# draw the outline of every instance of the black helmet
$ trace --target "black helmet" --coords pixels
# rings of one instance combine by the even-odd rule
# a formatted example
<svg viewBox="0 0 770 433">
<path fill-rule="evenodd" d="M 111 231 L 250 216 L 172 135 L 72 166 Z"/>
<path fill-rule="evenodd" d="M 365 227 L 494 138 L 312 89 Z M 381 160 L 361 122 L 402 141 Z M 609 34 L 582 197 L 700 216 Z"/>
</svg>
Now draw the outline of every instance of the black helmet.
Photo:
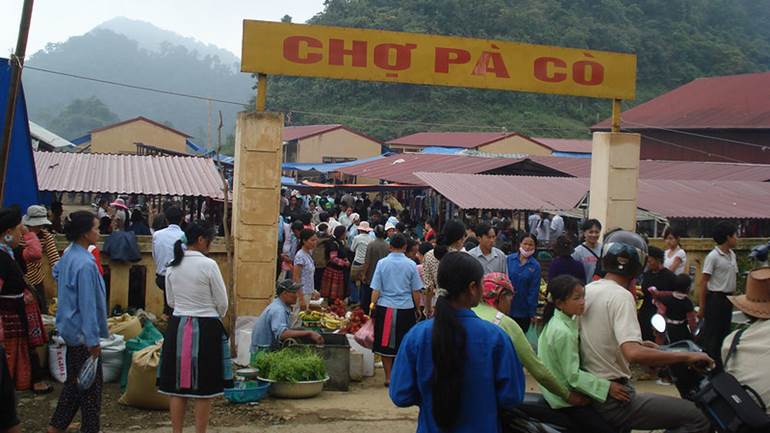
<svg viewBox="0 0 770 433">
<path fill-rule="evenodd" d="M 639 234 L 629 231 L 618 229 L 605 234 L 604 243 L 602 250 L 602 270 L 631 278 L 637 277 L 643 271 L 646 261 L 648 249 L 647 243 Z"/>
</svg>

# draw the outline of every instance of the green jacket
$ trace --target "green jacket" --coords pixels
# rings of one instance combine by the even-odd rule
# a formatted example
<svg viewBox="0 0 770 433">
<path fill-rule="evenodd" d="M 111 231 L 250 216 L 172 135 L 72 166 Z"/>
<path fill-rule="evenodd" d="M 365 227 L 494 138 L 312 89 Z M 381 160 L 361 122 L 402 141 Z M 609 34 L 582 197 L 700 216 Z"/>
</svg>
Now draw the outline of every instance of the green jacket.
<svg viewBox="0 0 770 433">
<path fill-rule="evenodd" d="M 471 310 L 479 317 L 486 321 L 496 324 L 501 327 L 510 338 L 514 346 L 517 356 L 524 367 L 535 379 L 540 384 L 554 394 L 559 396 L 564 399 L 568 399 L 570 393 L 569 389 L 553 376 L 542 362 L 538 358 L 531 346 L 522 330 L 515 321 L 488 304 L 483 302 Z"/>
<path fill-rule="evenodd" d="M 610 382 L 580 369 L 579 332 L 577 322 L 557 309 L 553 317 L 546 325 L 539 338 L 538 345 L 539 356 L 545 365 L 562 384 L 589 397 L 600 402 L 605 402 L 609 391 Z M 562 396 L 553 394 L 547 389 L 543 389 L 543 395 L 552 408 L 557 409 L 571 406 Z"/>
</svg>

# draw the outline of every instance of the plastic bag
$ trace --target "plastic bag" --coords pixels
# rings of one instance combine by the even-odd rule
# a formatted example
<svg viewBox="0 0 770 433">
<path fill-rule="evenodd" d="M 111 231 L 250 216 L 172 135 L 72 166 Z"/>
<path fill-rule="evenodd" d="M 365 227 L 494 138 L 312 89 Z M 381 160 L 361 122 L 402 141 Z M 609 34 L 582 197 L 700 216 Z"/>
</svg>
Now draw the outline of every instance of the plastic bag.
<svg viewBox="0 0 770 433">
<path fill-rule="evenodd" d="M 85 391 L 89 389 L 93 384 L 95 380 L 97 372 L 99 362 L 99 358 L 97 357 L 90 356 L 81 368 L 77 380 L 77 386 L 80 391 Z"/>
<path fill-rule="evenodd" d="M 354 335 L 355 341 L 362 346 L 368 349 L 372 349 L 374 341 L 374 320 L 370 318 Z"/>
<path fill-rule="evenodd" d="M 48 346 L 49 356 L 49 368 L 51 375 L 57 382 L 62 383 L 66 382 L 67 376 L 66 359 L 67 347 L 63 340 L 58 336 L 53 336 Z"/>
<path fill-rule="evenodd" d="M 126 344 L 122 336 L 113 333 L 109 338 L 100 340 L 100 345 L 102 349 L 102 354 L 101 358 L 104 382 L 107 383 L 117 381 L 120 377 L 122 370 L 124 360 L 123 358 Z"/>
</svg>

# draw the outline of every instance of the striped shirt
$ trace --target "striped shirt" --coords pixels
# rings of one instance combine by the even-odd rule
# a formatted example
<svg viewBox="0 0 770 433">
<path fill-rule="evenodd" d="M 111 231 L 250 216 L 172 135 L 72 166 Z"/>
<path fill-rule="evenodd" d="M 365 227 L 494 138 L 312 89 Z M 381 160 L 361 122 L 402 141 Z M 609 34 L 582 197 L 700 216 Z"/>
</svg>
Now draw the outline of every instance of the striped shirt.
<svg viewBox="0 0 770 433">
<path fill-rule="evenodd" d="M 48 260 L 51 269 L 59 261 L 60 257 L 59 253 L 57 249 L 54 236 L 47 231 L 41 230 L 37 235 L 41 243 L 43 253 Z M 42 259 L 38 260 L 32 261 L 26 263 L 26 271 L 25 278 L 30 286 L 35 286 L 42 283 L 44 280 L 44 276 L 42 270 Z"/>
</svg>

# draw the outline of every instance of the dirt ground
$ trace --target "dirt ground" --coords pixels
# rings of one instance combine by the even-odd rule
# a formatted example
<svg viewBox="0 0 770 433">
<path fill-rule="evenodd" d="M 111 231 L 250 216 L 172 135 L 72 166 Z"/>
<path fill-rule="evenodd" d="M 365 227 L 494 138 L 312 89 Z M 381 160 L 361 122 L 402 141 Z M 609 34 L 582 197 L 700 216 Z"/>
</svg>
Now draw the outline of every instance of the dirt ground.
<svg viewBox="0 0 770 433">
<path fill-rule="evenodd" d="M 412 433 L 416 430 L 417 408 L 400 409 L 391 403 L 384 387 L 382 370 L 378 368 L 376 376 L 359 383 L 353 383 L 349 392 L 325 392 L 316 398 L 305 400 L 282 400 L 268 398 L 259 403 L 238 405 L 228 403 L 223 399 L 217 399 L 213 408 L 209 431 L 215 433 L 252 433 L 256 430 L 273 433 L 317 433 L 321 432 L 352 433 L 366 430 L 393 433 Z M 117 403 L 121 393 L 117 384 L 107 384 L 104 389 L 102 403 L 102 431 L 107 432 L 125 432 L 137 431 L 158 433 L 171 431 L 168 413 L 163 411 L 150 411 L 123 406 Z M 30 393 L 19 393 L 19 411 L 23 432 L 43 432 L 56 405 L 60 388 L 57 383 L 55 392 L 45 396 L 34 396 Z M 646 380 L 637 384 L 638 389 L 648 392 L 675 395 L 677 390 L 671 386 L 661 386 Z M 537 385 L 528 377 L 527 392 L 537 392 Z M 193 414 L 190 407 L 188 418 L 190 427 L 186 430 L 192 431 Z M 73 424 L 71 431 L 77 431 L 77 424 Z"/>
</svg>

